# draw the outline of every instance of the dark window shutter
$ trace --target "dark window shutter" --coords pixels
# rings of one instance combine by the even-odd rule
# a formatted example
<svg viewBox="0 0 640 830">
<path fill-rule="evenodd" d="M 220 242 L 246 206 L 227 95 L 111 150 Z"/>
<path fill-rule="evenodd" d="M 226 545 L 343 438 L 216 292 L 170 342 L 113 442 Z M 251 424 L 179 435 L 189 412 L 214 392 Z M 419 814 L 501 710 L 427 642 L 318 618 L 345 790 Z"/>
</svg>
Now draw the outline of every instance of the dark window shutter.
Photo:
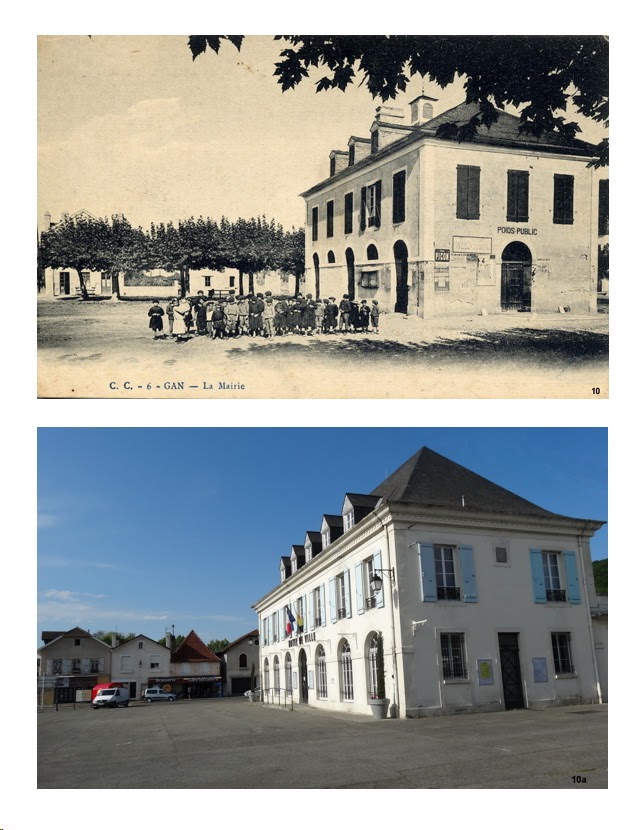
<svg viewBox="0 0 640 830">
<path fill-rule="evenodd" d="M 393 216 L 392 220 L 394 224 L 405 221 L 406 213 L 405 209 L 406 187 L 406 171 L 402 170 L 397 173 L 393 176 Z"/>
<path fill-rule="evenodd" d="M 457 168 L 457 209 L 456 214 L 457 218 L 466 219 L 479 219 L 480 215 L 479 205 L 480 197 L 480 168 L 460 164 Z"/>
<path fill-rule="evenodd" d="M 353 193 L 348 193 L 345 195 L 344 208 L 344 231 L 346 235 L 353 232 Z"/>
<path fill-rule="evenodd" d="M 366 202 L 367 188 L 362 186 L 361 193 L 360 218 L 360 230 L 363 231 L 366 229 Z"/>
<path fill-rule="evenodd" d="M 562 175 L 558 174 L 554 176 L 554 189 L 553 222 L 556 224 L 573 224 L 574 200 L 574 177 L 569 175 Z"/>
<path fill-rule="evenodd" d="M 312 241 L 317 241 L 318 237 L 318 208 L 314 207 L 312 210 Z"/>
<path fill-rule="evenodd" d="M 524 222 L 528 221 L 529 172 L 525 171 L 517 171 L 509 170 L 508 175 L 507 198 L 507 221 L 520 222 Z"/>
<path fill-rule="evenodd" d="M 599 181 L 599 201 L 598 224 L 598 236 L 605 236 L 609 234 L 609 179 L 604 179 Z"/>
<path fill-rule="evenodd" d="M 326 209 L 327 213 L 326 219 L 327 223 L 327 237 L 329 238 L 333 237 L 334 229 L 334 201 L 332 200 L 327 203 Z"/>
<path fill-rule="evenodd" d="M 381 193 L 382 184 L 381 180 L 376 181 L 374 186 L 375 198 L 374 202 L 375 206 L 375 210 L 374 223 L 375 227 L 381 227 L 381 201 L 382 191 Z"/>
</svg>

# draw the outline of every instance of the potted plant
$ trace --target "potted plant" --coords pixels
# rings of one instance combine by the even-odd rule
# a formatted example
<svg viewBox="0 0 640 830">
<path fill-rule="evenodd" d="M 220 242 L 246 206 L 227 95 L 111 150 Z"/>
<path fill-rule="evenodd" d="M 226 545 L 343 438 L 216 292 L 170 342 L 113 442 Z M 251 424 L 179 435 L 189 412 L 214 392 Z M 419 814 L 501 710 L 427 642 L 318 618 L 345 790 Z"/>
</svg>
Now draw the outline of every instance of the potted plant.
<svg viewBox="0 0 640 830">
<path fill-rule="evenodd" d="M 248 696 L 249 702 L 254 703 L 258 701 L 259 697 L 256 691 L 256 680 L 255 663 L 252 663 L 251 669 L 250 680 L 250 692 Z"/>
<path fill-rule="evenodd" d="M 386 697 L 384 662 L 384 645 L 383 636 L 380 631 L 377 638 L 376 661 L 376 690 L 371 692 L 369 702 L 372 712 L 374 719 L 386 719 L 388 712 L 390 701 Z"/>
</svg>

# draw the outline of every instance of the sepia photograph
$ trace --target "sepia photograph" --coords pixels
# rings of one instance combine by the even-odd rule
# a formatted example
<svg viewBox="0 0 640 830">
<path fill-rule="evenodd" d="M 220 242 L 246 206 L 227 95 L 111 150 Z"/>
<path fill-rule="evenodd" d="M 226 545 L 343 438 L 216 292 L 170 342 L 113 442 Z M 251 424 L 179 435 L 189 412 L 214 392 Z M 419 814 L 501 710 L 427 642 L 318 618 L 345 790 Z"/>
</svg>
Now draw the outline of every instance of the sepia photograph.
<svg viewBox="0 0 640 830">
<path fill-rule="evenodd" d="M 39 398 L 372 399 L 538 398 L 599 400 L 608 397 L 609 224 L 608 155 L 608 38 L 603 36 L 453 35 L 224 36 L 42 35 L 38 39 L 38 394 Z"/>
</svg>

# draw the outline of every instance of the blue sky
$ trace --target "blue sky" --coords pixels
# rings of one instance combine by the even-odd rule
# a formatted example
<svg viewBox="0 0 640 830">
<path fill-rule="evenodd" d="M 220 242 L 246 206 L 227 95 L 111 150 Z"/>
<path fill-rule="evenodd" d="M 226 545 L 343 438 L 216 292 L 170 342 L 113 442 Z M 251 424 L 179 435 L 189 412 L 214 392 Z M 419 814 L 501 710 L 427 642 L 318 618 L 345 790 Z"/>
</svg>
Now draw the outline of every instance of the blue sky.
<svg viewBox="0 0 640 830">
<path fill-rule="evenodd" d="M 369 492 L 423 445 L 438 452 L 551 511 L 580 518 L 607 520 L 607 430 L 600 428 L 453 428 L 201 429 L 145 428 L 47 428 L 38 430 L 38 636 L 43 629 L 65 630 L 77 624 L 92 631 L 101 629 L 140 633 L 157 639 L 173 624 L 177 634 L 193 629 L 206 641 L 225 637 L 232 640 L 255 627 L 256 619 L 250 605 L 279 583 L 279 557 L 289 554 L 291 544 L 302 544 L 306 530 L 318 530 L 323 513 L 340 513 L 344 492 Z M 607 526 L 592 539 L 592 557 L 607 557 Z"/>
</svg>

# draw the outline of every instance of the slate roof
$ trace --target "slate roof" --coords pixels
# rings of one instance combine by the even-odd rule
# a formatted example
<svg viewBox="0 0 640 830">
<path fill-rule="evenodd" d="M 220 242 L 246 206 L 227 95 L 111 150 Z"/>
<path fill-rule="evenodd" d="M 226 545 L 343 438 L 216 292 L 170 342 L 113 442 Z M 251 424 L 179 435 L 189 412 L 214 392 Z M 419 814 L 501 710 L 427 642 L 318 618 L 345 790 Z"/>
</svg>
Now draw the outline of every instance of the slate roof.
<svg viewBox="0 0 640 830">
<path fill-rule="evenodd" d="M 477 144 L 530 148 L 535 151 L 546 150 L 563 154 L 567 153 L 589 157 L 595 156 L 597 151 L 595 146 L 578 139 L 569 140 L 561 137 L 559 133 L 548 131 L 538 137 L 519 131 L 520 121 L 519 117 L 498 110 L 498 120 L 489 129 L 481 126 L 470 143 Z M 421 140 L 426 136 L 434 139 L 438 127 L 446 123 L 464 123 L 479 112 L 479 107 L 475 104 L 462 103 L 419 125 L 411 125 L 409 133 L 379 149 L 376 153 L 369 154 L 354 164 L 339 171 L 299 194 L 306 198 L 321 190 L 329 184 L 333 184 L 354 173 L 379 164 L 387 155 Z M 358 138 L 358 142 L 366 140 Z"/>
<path fill-rule="evenodd" d="M 354 507 L 361 507 L 374 508 L 377 504 L 379 500 L 379 497 L 373 497 L 377 494 L 371 495 L 350 493 L 346 493 L 344 498 L 349 500 L 350 504 Z"/>
<path fill-rule="evenodd" d="M 323 514 L 323 519 L 326 523 L 329 528 L 334 527 L 343 527 L 343 515 Z"/>
<path fill-rule="evenodd" d="M 216 661 L 220 662 L 220 658 L 208 648 L 196 633 L 192 630 L 176 650 L 171 656 L 171 663 L 199 661 Z"/>
<path fill-rule="evenodd" d="M 259 629 L 255 629 L 240 637 L 230 643 L 223 649 L 219 652 L 222 654 L 226 652 L 233 647 L 242 641 L 251 638 L 255 639 L 259 637 Z"/>
<path fill-rule="evenodd" d="M 496 513 L 533 515 L 541 517 L 554 517 L 560 515 L 546 510 L 439 454 L 424 446 L 372 491 L 372 495 L 382 498 L 389 502 L 396 502 L 425 505 L 462 508 L 463 496 L 465 509 Z"/>
</svg>

